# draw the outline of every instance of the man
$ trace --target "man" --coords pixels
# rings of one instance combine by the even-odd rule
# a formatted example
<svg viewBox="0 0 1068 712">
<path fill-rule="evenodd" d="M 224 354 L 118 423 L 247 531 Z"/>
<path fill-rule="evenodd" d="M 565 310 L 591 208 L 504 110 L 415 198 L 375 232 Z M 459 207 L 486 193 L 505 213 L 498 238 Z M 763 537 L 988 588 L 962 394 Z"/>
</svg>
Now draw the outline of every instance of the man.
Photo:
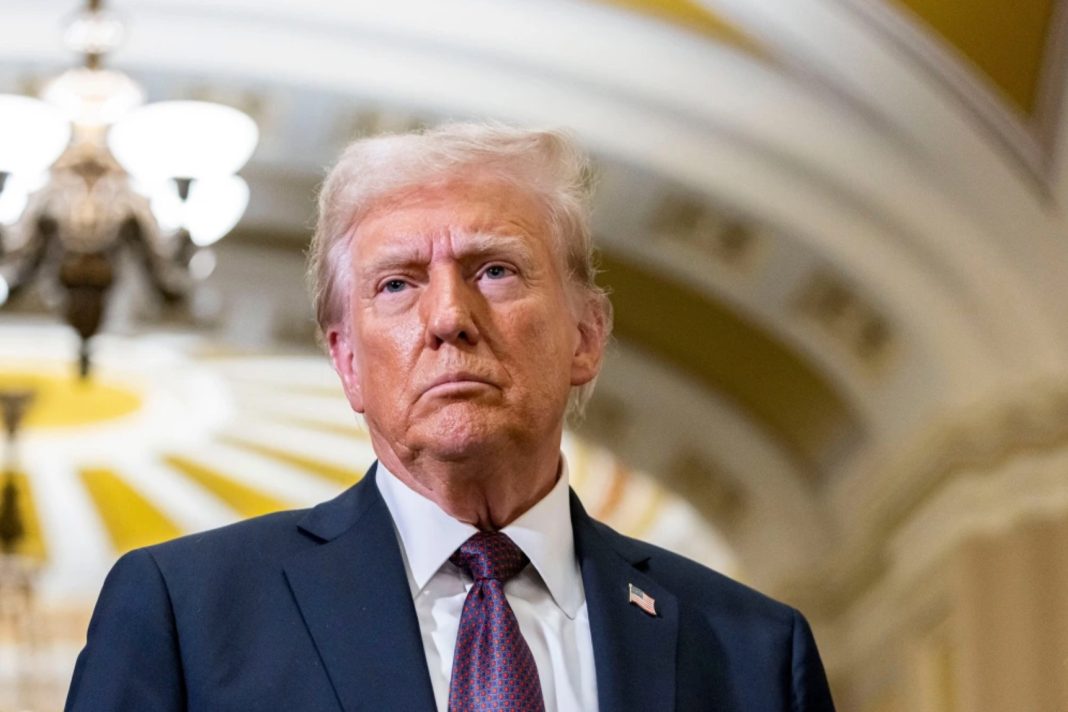
<svg viewBox="0 0 1068 712">
<path fill-rule="evenodd" d="M 479 125 L 451 125 L 424 133 L 364 140 L 349 147 L 324 184 L 310 267 L 319 323 L 349 402 L 366 422 L 378 461 L 359 485 L 310 511 L 280 513 L 130 553 L 118 562 L 105 583 L 67 700 L 71 710 L 710 710 L 819 712 L 833 708 L 813 638 L 801 614 L 680 557 L 618 534 L 591 520 L 567 486 L 567 468 L 559 451 L 566 410 L 581 406 L 599 371 L 611 320 L 609 302 L 595 284 L 587 215 L 585 158 L 561 135 Z"/>
</svg>

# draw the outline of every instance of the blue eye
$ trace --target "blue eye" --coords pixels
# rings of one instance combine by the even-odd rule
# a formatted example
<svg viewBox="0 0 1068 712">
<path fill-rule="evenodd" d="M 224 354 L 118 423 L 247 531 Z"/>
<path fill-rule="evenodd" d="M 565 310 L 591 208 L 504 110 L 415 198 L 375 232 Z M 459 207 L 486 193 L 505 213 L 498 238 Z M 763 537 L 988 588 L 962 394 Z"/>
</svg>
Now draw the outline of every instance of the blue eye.
<svg viewBox="0 0 1068 712">
<path fill-rule="evenodd" d="M 407 283 L 403 280 L 399 279 L 390 279 L 383 286 L 383 291 L 390 293 L 395 293 L 403 291 L 407 287 Z"/>
<path fill-rule="evenodd" d="M 484 275 L 491 279 L 501 279 L 508 276 L 512 273 L 510 269 L 502 265 L 491 265 L 484 270 Z"/>
</svg>

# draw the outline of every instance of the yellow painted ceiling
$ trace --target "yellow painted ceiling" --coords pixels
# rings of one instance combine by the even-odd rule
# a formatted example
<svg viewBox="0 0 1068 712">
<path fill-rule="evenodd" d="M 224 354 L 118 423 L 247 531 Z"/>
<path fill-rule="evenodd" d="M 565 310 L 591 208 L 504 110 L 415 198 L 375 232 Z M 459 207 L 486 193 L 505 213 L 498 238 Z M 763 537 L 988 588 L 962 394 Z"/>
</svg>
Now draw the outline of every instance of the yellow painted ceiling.
<svg viewBox="0 0 1068 712">
<path fill-rule="evenodd" d="M 116 552 L 125 552 L 138 547 L 146 546 L 179 536 L 183 533 L 182 529 L 172 521 L 154 504 L 124 480 L 119 472 L 106 468 L 85 468 L 80 471 L 81 480 L 98 511 Z"/>
<path fill-rule="evenodd" d="M 28 365 L 0 364 L 0 390 L 11 392 L 31 391 L 34 399 L 22 427 L 31 429 L 74 427 L 123 417 L 137 411 L 142 405 L 139 396 L 128 389 L 108 382 L 100 378 L 81 381 L 75 374 L 73 368 L 45 370 Z"/>
<path fill-rule="evenodd" d="M 597 0 L 598 2 L 631 10 L 681 26 L 754 55 L 760 56 L 764 55 L 756 41 L 740 29 L 694 0 Z"/>
<path fill-rule="evenodd" d="M 1029 114 L 1033 113 L 1037 105 L 1041 76 L 1048 45 L 1047 41 L 1056 0 L 892 0 L 896 4 L 910 11 L 952 45 L 983 73 L 1015 106 Z"/>
</svg>

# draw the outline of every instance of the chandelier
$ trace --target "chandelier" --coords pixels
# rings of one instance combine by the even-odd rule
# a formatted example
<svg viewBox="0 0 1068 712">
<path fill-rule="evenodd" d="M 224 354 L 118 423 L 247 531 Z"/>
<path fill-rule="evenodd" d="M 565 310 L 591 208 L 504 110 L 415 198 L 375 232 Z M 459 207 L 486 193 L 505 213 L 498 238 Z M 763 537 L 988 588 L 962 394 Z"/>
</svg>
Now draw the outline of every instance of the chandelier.
<svg viewBox="0 0 1068 712">
<path fill-rule="evenodd" d="M 235 108 L 203 101 L 163 101 L 146 104 L 143 89 L 125 73 L 104 67 L 105 56 L 118 45 L 124 32 L 121 21 L 103 8 L 103 0 L 89 0 L 67 25 L 64 39 L 67 46 L 84 57 L 84 65 L 66 71 L 46 82 L 38 98 L 0 93 L 0 306 L 36 282 L 61 305 L 64 319 L 80 335 L 79 372 L 83 378 L 90 372 L 90 339 L 100 329 L 110 287 L 115 283 L 123 252 L 135 256 L 153 290 L 167 303 L 181 302 L 197 280 L 209 274 L 215 261 L 207 247 L 232 230 L 244 212 L 249 199 L 249 187 L 236 173 L 249 160 L 259 138 L 255 121 Z"/>
</svg>

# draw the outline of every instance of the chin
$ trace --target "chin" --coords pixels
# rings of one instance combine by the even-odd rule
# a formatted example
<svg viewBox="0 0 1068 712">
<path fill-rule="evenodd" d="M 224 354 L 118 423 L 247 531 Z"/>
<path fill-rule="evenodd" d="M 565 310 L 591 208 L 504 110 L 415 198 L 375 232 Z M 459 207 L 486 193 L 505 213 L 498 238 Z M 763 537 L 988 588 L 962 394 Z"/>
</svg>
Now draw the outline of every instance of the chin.
<svg viewBox="0 0 1068 712">
<path fill-rule="evenodd" d="M 445 407 L 439 410 L 429 422 L 424 422 L 410 432 L 412 443 L 418 443 L 418 450 L 431 455 L 440 460 L 461 460 L 486 453 L 514 439 L 515 427 L 500 418 L 498 414 L 486 413 L 479 409 L 472 413 L 470 408 Z"/>
</svg>

